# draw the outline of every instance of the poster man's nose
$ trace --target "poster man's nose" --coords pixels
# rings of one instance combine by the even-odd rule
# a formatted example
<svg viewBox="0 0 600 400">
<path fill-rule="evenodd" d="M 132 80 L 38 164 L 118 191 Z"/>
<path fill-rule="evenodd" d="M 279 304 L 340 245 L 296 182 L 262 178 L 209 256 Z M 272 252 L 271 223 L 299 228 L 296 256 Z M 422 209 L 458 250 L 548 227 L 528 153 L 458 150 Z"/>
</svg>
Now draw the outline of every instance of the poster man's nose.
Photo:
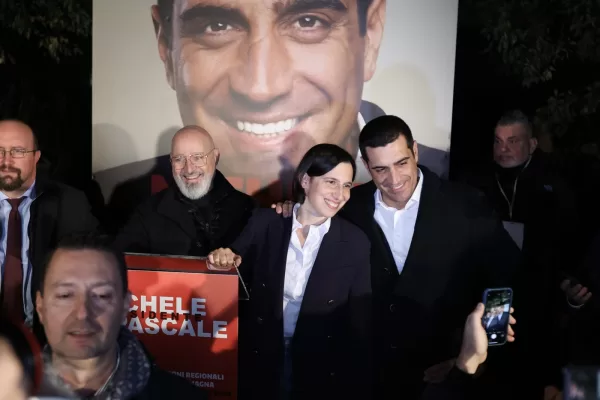
<svg viewBox="0 0 600 400">
<path fill-rule="evenodd" d="M 235 76 L 230 77 L 233 90 L 244 96 L 250 101 L 258 103 L 265 103 L 270 102 L 289 92 L 292 87 L 291 61 L 283 42 L 285 38 L 278 37 L 277 33 L 273 32 L 249 39 L 247 44 L 241 48 L 239 56 L 242 58 L 241 69 L 235 72 Z"/>
</svg>

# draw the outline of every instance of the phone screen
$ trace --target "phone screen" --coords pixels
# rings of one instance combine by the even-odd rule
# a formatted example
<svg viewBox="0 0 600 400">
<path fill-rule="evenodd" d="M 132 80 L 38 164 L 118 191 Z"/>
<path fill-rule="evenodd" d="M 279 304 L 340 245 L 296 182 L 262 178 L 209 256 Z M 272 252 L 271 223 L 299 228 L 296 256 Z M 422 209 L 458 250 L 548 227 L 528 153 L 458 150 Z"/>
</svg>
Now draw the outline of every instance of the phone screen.
<svg viewBox="0 0 600 400">
<path fill-rule="evenodd" d="M 496 289 L 487 289 L 484 294 L 484 299 L 485 311 L 482 319 L 482 323 L 487 333 L 489 345 L 501 345 L 506 343 L 512 299 L 512 289 L 508 288 L 500 288 Z"/>
</svg>

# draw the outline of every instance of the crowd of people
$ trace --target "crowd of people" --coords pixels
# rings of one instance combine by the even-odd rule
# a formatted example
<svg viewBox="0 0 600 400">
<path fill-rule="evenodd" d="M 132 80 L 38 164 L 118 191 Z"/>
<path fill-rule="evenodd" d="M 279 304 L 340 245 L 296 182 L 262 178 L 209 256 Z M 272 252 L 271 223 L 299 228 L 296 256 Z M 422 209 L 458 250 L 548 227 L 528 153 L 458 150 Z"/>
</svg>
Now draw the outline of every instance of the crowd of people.
<svg viewBox="0 0 600 400">
<path fill-rule="evenodd" d="M 199 126 L 186 126 L 173 135 L 170 158 L 175 184 L 141 203 L 116 235 L 107 235 L 82 192 L 35 175 L 40 153 L 33 131 L 21 121 L 0 121 L 1 300 L 3 319 L 0 323 L 0 398 L 22 399 L 31 394 L 69 398 L 124 399 L 205 399 L 208 394 L 182 378 L 160 369 L 136 337 L 121 325 L 131 305 L 124 252 L 207 257 L 210 269 L 238 268 L 251 294 L 250 301 L 240 303 L 238 399 L 329 399 L 429 399 L 506 398 L 551 399 L 560 392 L 560 369 L 570 359 L 570 349 L 555 350 L 573 331 L 570 326 L 591 326 L 597 309 L 593 295 L 597 274 L 598 244 L 587 254 L 586 242 L 575 234 L 577 217 L 567 184 L 544 168 L 528 119 L 516 111 L 499 120 L 495 133 L 495 167 L 459 183 L 443 180 L 420 163 L 417 143 L 409 126 L 399 117 L 387 115 L 370 120 L 359 133 L 360 160 L 335 144 L 316 144 L 302 157 L 292 178 L 293 199 L 284 199 L 269 209 L 258 208 L 250 196 L 236 190 L 218 170 L 220 154 L 208 131 Z M 487 329 L 490 325 L 507 326 L 507 342 L 514 341 L 512 308 L 503 302 L 486 309 L 481 302 L 485 290 L 511 287 L 519 321 L 516 344 L 489 347 Z M 355 186 L 357 162 L 362 163 L 373 180 Z M 587 351 L 588 362 L 594 362 L 595 351 Z"/>
</svg>

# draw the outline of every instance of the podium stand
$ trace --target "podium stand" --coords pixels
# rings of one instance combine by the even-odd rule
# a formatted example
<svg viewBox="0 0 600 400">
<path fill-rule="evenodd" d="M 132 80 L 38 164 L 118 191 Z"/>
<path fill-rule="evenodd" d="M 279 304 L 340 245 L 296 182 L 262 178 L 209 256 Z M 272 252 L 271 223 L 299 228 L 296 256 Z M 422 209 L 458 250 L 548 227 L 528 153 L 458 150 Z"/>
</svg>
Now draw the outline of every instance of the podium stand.
<svg viewBox="0 0 600 400">
<path fill-rule="evenodd" d="M 237 399 L 238 323 L 238 274 L 236 270 L 226 271 L 208 270 L 206 259 L 198 258 L 162 256 L 139 254 L 125 254 L 128 270 L 129 288 L 132 294 L 132 302 L 126 325 L 144 345 L 157 365 L 163 369 L 187 379 L 208 391 L 211 399 Z"/>
</svg>

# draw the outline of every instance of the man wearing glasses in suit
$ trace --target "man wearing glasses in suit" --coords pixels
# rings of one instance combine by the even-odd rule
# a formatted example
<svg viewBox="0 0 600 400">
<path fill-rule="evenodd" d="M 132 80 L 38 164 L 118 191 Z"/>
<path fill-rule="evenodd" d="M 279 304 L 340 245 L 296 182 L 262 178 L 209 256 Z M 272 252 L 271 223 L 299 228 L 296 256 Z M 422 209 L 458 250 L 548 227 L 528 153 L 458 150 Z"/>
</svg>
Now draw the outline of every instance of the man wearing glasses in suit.
<svg viewBox="0 0 600 400">
<path fill-rule="evenodd" d="M 23 122 L 15 120 L 2 120 L 0 124 L 0 308 L 16 321 L 32 326 L 42 342 L 43 337 L 34 313 L 33 299 L 46 255 L 63 236 L 75 233 L 84 233 L 96 230 L 98 222 L 91 212 L 89 203 L 83 193 L 66 185 L 37 177 L 37 164 L 41 156 L 37 140 L 32 129 Z"/>
</svg>

